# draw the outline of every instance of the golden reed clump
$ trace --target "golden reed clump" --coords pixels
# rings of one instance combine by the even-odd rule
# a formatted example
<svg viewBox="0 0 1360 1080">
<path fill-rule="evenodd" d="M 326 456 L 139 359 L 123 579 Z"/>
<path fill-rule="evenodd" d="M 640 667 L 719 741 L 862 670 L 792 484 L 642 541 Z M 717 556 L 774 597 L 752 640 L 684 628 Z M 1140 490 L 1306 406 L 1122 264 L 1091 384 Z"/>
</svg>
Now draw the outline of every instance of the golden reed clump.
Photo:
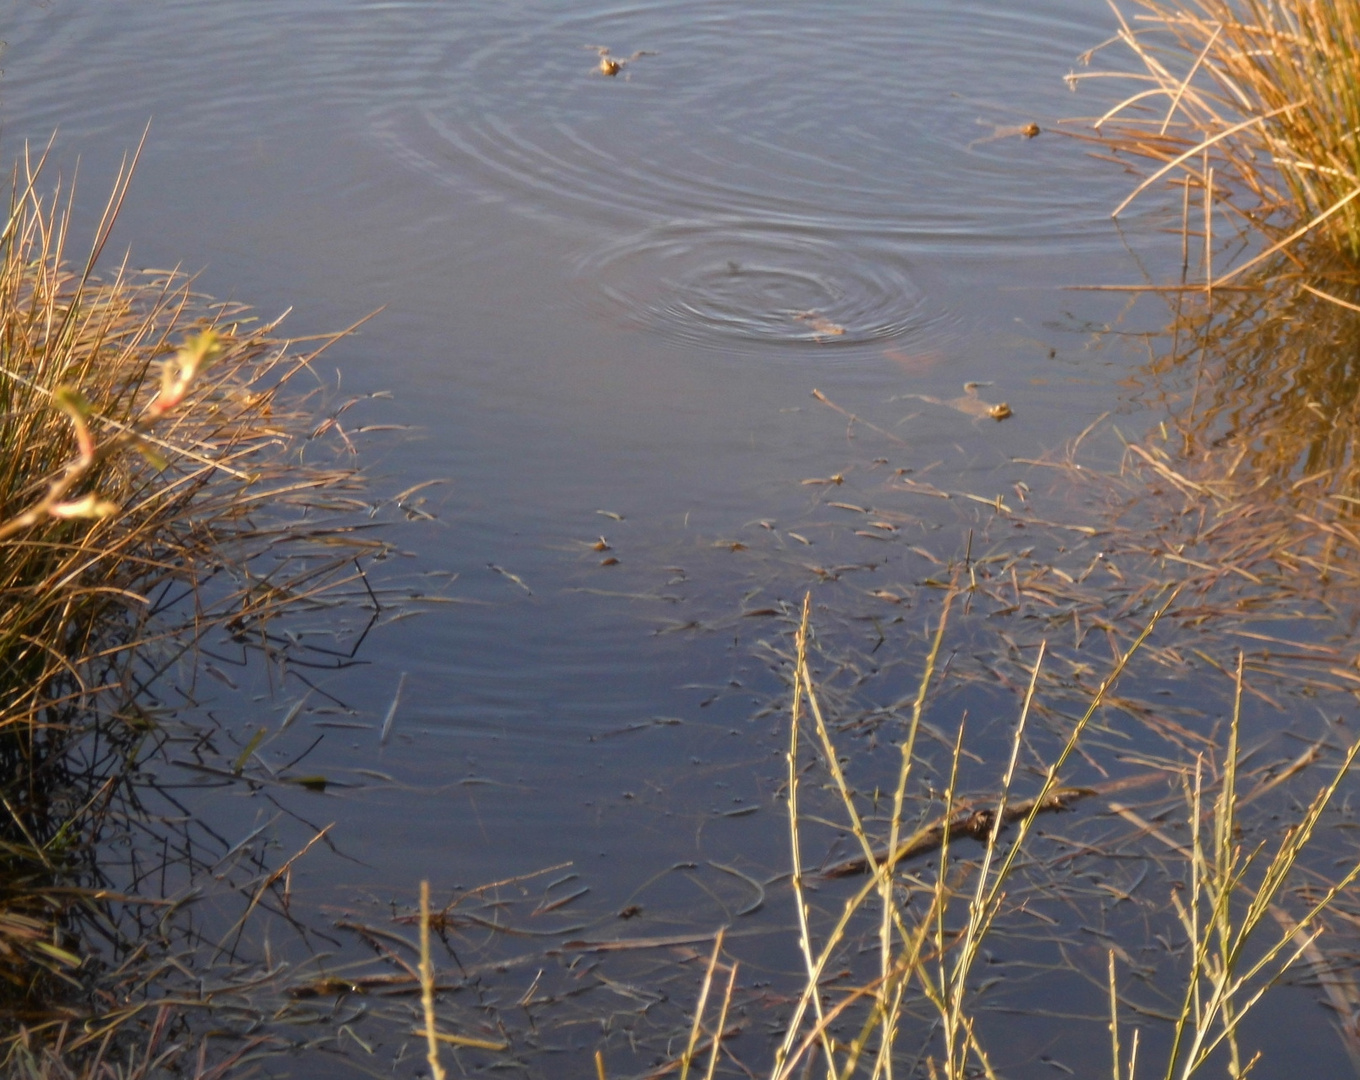
<svg viewBox="0 0 1360 1080">
<path fill-rule="evenodd" d="M 1116 41 L 1131 50 L 1134 66 L 1072 75 L 1071 82 L 1092 78 L 1130 80 L 1137 88 L 1094 122 L 1097 137 L 1117 153 L 1162 163 L 1114 213 L 1159 178 L 1186 184 L 1187 203 L 1191 189 L 1232 210 L 1229 216 L 1263 231 L 1273 243 L 1269 250 L 1216 280 L 1217 284 L 1307 237 L 1313 258 L 1325 250 L 1354 270 L 1360 263 L 1360 55 L 1360 2 L 1345 0 L 1133 0 L 1130 18 L 1121 13 Z"/>
<path fill-rule="evenodd" d="M 383 548 L 330 515 L 360 485 L 350 448 L 319 439 L 313 403 L 291 385 L 332 337 L 307 354 L 293 352 L 239 306 L 212 303 L 192 291 L 190 280 L 177 272 L 131 272 L 125 263 L 105 276 L 95 274 L 135 166 L 135 155 L 121 170 L 90 248 L 73 262 L 66 251 L 72 207 L 70 192 L 40 193 L 41 162 L 25 157 L 13 174 L 9 211 L 0 236 L 0 1010 L 41 1028 L 53 990 L 79 993 L 87 974 L 84 941 L 70 928 L 73 911 L 100 902 L 88 885 L 104 817 L 157 721 L 145 705 L 164 657 L 189 654 L 205 632 L 219 628 L 274 655 L 269 621 L 282 610 L 319 601 L 356 574 L 356 558 Z M 99 751 L 72 765 L 74 748 L 93 740 Z"/>
</svg>

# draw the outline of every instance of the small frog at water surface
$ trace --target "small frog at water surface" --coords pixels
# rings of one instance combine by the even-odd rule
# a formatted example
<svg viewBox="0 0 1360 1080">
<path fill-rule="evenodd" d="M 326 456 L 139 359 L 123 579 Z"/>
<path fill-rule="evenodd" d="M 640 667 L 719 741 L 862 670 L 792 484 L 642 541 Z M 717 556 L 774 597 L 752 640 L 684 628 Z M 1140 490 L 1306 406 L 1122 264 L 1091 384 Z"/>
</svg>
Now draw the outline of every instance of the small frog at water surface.
<svg viewBox="0 0 1360 1080">
<path fill-rule="evenodd" d="M 640 50 L 627 58 L 618 58 L 611 55 L 611 51 L 608 46 L 588 45 L 584 48 L 596 51 L 600 58 L 597 69 L 603 76 L 614 77 L 626 66 L 642 56 L 657 55 L 654 51 Z"/>
<path fill-rule="evenodd" d="M 917 394 L 903 395 L 904 397 L 913 398 L 935 404 L 947 406 L 976 419 L 989 418 L 999 421 L 1005 420 L 1013 415 L 1011 407 L 1005 402 L 991 403 L 981 400 L 978 396 L 978 389 L 989 384 L 975 381 L 964 383 L 964 395 L 950 399 L 943 400 L 926 395 Z"/>
<path fill-rule="evenodd" d="M 794 318 L 805 323 L 819 336 L 843 336 L 846 332 L 846 328 L 820 315 L 814 311 L 804 311 L 794 313 Z"/>
<path fill-rule="evenodd" d="M 1010 417 L 1013 411 L 1006 402 L 990 403 L 981 400 L 978 396 L 978 388 L 991 384 L 971 381 L 964 384 L 964 395 L 943 402 L 942 403 L 968 415 L 980 418 L 987 417 L 1000 421 Z"/>
<path fill-rule="evenodd" d="M 1027 140 L 1037 138 L 1043 131 L 1036 122 L 1030 122 L 1023 125 L 994 126 L 992 134 L 972 141 L 968 145 L 969 149 L 988 144 L 994 142 L 1019 136 Z"/>
</svg>

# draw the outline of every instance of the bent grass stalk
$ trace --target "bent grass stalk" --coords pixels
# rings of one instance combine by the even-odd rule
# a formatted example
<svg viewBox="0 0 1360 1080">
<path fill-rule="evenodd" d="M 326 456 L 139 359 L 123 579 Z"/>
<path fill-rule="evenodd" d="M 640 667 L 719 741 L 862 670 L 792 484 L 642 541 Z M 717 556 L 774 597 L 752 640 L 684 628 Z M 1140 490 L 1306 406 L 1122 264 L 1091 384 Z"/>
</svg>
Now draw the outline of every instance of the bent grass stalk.
<svg viewBox="0 0 1360 1080">
<path fill-rule="evenodd" d="M 904 739 L 886 856 L 879 858 L 855 803 L 855 795 L 841 767 L 815 691 L 806 652 L 810 618 L 810 598 L 805 599 L 797 642 L 793 718 L 802 722 L 801 698 L 806 697 L 828 774 L 854 834 L 875 872 L 845 903 L 820 950 L 813 950 L 802 886 L 800 820 L 795 802 L 790 811 L 796 901 L 799 906 L 800 944 L 809 978 L 795 1006 L 771 1073 L 773 1080 L 787 1080 L 814 1045 L 821 1045 L 833 1080 L 849 1080 L 876 1041 L 866 1074 L 875 1080 L 894 1077 L 893 1052 L 903 1019 L 903 1002 L 910 985 L 916 982 L 937 1013 L 944 1049 L 943 1061 L 927 1060 L 930 1071 L 949 1080 L 962 1080 L 976 1069 L 991 1080 L 997 1076 L 969 1013 L 968 980 L 982 944 L 1002 909 L 1006 884 L 1049 796 L 1056 790 L 1060 773 L 1112 686 L 1176 598 L 1174 591 L 1118 660 L 1047 769 L 1035 804 L 1019 821 L 1014 839 L 1003 855 L 999 839 L 1043 657 L 1042 649 L 1034 666 L 1002 782 L 1002 791 L 971 893 L 967 897 L 968 921 L 962 930 L 950 932 L 945 917 L 961 894 L 952 882 L 949 850 L 950 828 L 944 828 L 937 878 L 924 900 L 925 910 L 912 914 L 898 892 L 895 873 L 906 846 L 900 844 L 910 776 L 915 760 L 914 745 L 956 589 L 948 592 L 924 667 Z M 832 957 L 844 943 L 850 923 L 875 894 L 879 899 L 879 975 L 872 983 L 855 988 L 832 1009 L 822 1009 L 819 982 Z M 857 1035 L 842 1047 L 828 1034 L 831 1023 L 862 998 L 872 1003 Z M 952 820 L 964 729 L 959 725 L 946 792 L 944 821 Z M 791 735 L 791 802 L 796 792 L 798 728 Z M 810 1031 L 802 1031 L 809 1008 L 817 1016 Z"/>
<path fill-rule="evenodd" d="M 1173 892 L 1171 900 L 1190 947 L 1191 961 L 1163 1076 L 1164 1080 L 1186 1080 L 1198 1074 L 1221 1047 L 1228 1051 L 1230 1076 L 1245 1076 L 1257 1059 L 1242 1063 L 1237 1038 L 1243 1022 L 1273 985 L 1311 949 L 1322 930 L 1318 920 L 1339 896 L 1360 877 L 1358 861 L 1295 921 L 1281 906 L 1281 897 L 1302 855 L 1314 839 L 1322 817 L 1360 753 L 1360 739 L 1349 745 L 1331 780 L 1318 791 L 1300 819 L 1288 828 L 1272 855 L 1265 840 L 1245 855 L 1239 841 L 1237 778 L 1243 665 L 1240 654 L 1235 677 L 1234 707 L 1220 788 L 1211 808 L 1205 806 L 1202 758 L 1197 764 L 1187 798 L 1191 828 L 1190 848 L 1181 850 L 1190 864 L 1190 895 L 1185 901 Z M 1113 952 L 1110 957 L 1111 1022 L 1115 1080 L 1120 1080 L 1117 993 Z M 1269 920 L 1282 930 L 1254 960 L 1247 956 Z M 1137 1030 L 1125 1080 L 1136 1080 Z M 1212 816 L 1212 827 L 1206 832 L 1201 822 Z M 1250 883 L 1262 862 L 1257 883 Z"/>
</svg>

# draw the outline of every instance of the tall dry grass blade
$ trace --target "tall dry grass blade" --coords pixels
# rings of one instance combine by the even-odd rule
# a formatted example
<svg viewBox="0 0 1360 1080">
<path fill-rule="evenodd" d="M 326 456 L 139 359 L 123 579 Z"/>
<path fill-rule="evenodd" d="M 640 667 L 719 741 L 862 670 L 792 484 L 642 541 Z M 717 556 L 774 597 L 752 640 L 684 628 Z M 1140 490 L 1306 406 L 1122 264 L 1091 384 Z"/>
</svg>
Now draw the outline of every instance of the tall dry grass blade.
<svg viewBox="0 0 1360 1080">
<path fill-rule="evenodd" d="M 930 649 L 927 654 L 912 706 L 911 717 L 906 734 L 899 746 L 900 759 L 889 824 L 888 847 L 889 856 L 878 875 L 884 892 L 885 907 L 880 928 L 880 948 L 886 951 L 890 948 L 890 895 L 892 878 L 903 822 L 907 790 L 915 756 L 915 748 L 925 704 L 948 623 L 949 616 L 957 591 L 952 584 L 945 595 Z M 872 848 L 868 855 L 873 860 Z"/>
<path fill-rule="evenodd" d="M 801 1041 L 799 1035 L 806 1015 L 820 991 L 820 981 L 835 951 L 844 943 L 850 922 L 879 887 L 878 878 L 870 877 L 843 905 L 841 913 L 814 961 L 813 972 L 802 989 L 791 1013 L 784 1037 L 775 1054 L 771 1080 L 787 1080 L 808 1050 L 826 1039 L 827 1025 L 851 1003 L 848 999 L 822 1017 Z M 876 978 L 872 987 L 879 986 Z"/>
<path fill-rule="evenodd" d="M 788 807 L 792 870 L 791 881 L 798 919 L 799 947 L 809 985 L 816 985 L 819 967 L 814 957 L 809 928 L 807 903 L 804 891 L 804 876 L 800 835 L 798 794 L 800 773 L 798 753 L 802 730 L 802 704 L 807 666 L 807 649 L 810 621 L 811 592 L 805 594 L 799 628 L 797 633 L 789 748 L 787 755 L 788 769 Z M 812 1000 L 829 1070 L 834 1072 L 835 1064 L 829 1036 L 825 1034 L 823 1011 L 820 998 L 814 994 Z M 792 1046 L 793 1026 L 776 1056 L 776 1069 L 780 1066 Z"/>
<path fill-rule="evenodd" d="M 1251 117 L 1215 134 L 1202 142 L 1197 143 L 1173 158 L 1141 182 L 1111 213 L 1111 218 L 1116 218 L 1148 188 L 1178 167 L 1195 158 L 1203 155 L 1206 150 L 1244 131 L 1257 126 L 1269 119 L 1292 110 L 1295 106 L 1286 106 L 1262 117 Z"/>
<path fill-rule="evenodd" d="M 966 983 L 983 942 L 999 909 L 999 880 L 988 895 L 988 884 L 1002 829 L 1006 821 L 1006 809 L 1015 775 L 1021 748 L 1047 646 L 1045 640 L 1040 645 L 1011 744 L 1011 752 L 1002 780 L 1000 794 L 989 834 L 985 842 L 981 865 L 976 874 L 976 884 L 968 906 L 968 924 L 963 932 L 950 982 L 948 1001 L 951 1011 L 946 1023 L 955 1030 L 963 1031 Z M 962 723 L 955 751 L 956 762 L 962 747 Z M 970 1047 L 976 1044 L 969 1028 L 965 1033 Z M 941 868 L 943 873 L 946 857 L 942 849 Z M 984 1067 L 989 1068 L 981 1058 L 979 1049 L 977 1055 Z M 941 946 L 940 956 L 946 951 Z"/>
<path fill-rule="evenodd" d="M 1119 1036 L 1118 1007 L 1118 996 L 1116 978 L 1115 951 L 1111 948 L 1108 952 L 1108 980 L 1110 1007 L 1110 1016 L 1109 1027 L 1111 1039 L 1112 1080 L 1123 1080 L 1120 1063 L 1121 1051 Z M 1133 1080 L 1131 1072 L 1127 1080 Z"/>
<path fill-rule="evenodd" d="M 1339 199 L 1329 207 L 1251 259 L 1220 276 L 1214 284 L 1220 286 L 1265 262 L 1312 232 L 1360 198 L 1360 187 L 1357 187 Z"/>
<path fill-rule="evenodd" d="M 690 1067 L 697 1049 L 703 1028 L 703 1015 L 711 988 L 714 974 L 717 967 L 723 941 L 724 929 L 720 929 L 715 936 L 714 947 L 707 966 L 695 1010 L 688 1042 L 680 1063 L 680 1080 L 687 1080 Z M 715 1051 L 722 1038 L 722 1030 L 721 1025 L 714 1034 L 714 1045 Z"/>
<path fill-rule="evenodd" d="M 1056 788 L 1060 772 L 1067 763 L 1094 716 L 1104 702 L 1106 696 L 1134 656 L 1142 647 L 1155 628 L 1179 597 L 1181 588 L 1174 587 L 1165 601 L 1126 650 L 1119 656 L 1111 672 L 1102 680 L 1084 712 L 1068 736 L 1061 750 L 1045 771 L 1045 777 L 1031 810 L 1021 821 L 1010 847 L 995 874 L 994 881 L 983 902 L 985 909 L 995 912 L 1003 885 L 1008 878 L 1021 851 L 1048 799 Z M 990 926 L 990 919 L 985 925 Z"/>
<path fill-rule="evenodd" d="M 728 979 L 724 992 L 711 1044 L 711 1049 L 708 1067 L 705 1076 L 705 1080 L 713 1080 L 715 1074 L 723 1039 L 726 1031 L 726 1022 L 732 999 L 739 965 L 734 961 L 729 968 Z"/>
<path fill-rule="evenodd" d="M 428 881 L 422 880 L 420 887 L 420 917 L 419 924 L 421 1000 L 425 1026 L 427 1059 L 433 1080 L 445 1080 L 446 1075 L 439 1057 L 439 1038 L 437 1032 L 437 1020 L 434 1005 L 434 974 L 430 948 L 430 914 Z"/>
</svg>

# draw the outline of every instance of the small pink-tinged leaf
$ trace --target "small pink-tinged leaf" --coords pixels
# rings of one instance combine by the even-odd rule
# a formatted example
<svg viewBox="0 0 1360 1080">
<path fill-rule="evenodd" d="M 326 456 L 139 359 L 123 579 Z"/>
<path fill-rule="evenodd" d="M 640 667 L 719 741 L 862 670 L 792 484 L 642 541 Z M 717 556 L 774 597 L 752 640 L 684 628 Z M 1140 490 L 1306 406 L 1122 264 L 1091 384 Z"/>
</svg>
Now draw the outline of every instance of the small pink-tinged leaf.
<svg viewBox="0 0 1360 1080">
<path fill-rule="evenodd" d="M 108 517 L 117 512 L 119 506 L 92 493 L 80 499 L 57 504 L 50 507 L 48 512 L 51 516 L 64 519 L 99 519 Z"/>
<path fill-rule="evenodd" d="M 87 418 L 92 410 L 89 403 L 77 388 L 62 385 L 58 387 L 53 394 L 54 399 L 58 407 L 68 415 L 77 416 L 82 419 Z"/>
<path fill-rule="evenodd" d="M 57 388 L 53 396 L 55 404 L 71 421 L 74 428 L 80 455 L 87 459 L 94 455 L 95 443 L 86 423 L 86 419 L 92 410 L 90 404 L 77 389 L 65 385 Z"/>
</svg>

